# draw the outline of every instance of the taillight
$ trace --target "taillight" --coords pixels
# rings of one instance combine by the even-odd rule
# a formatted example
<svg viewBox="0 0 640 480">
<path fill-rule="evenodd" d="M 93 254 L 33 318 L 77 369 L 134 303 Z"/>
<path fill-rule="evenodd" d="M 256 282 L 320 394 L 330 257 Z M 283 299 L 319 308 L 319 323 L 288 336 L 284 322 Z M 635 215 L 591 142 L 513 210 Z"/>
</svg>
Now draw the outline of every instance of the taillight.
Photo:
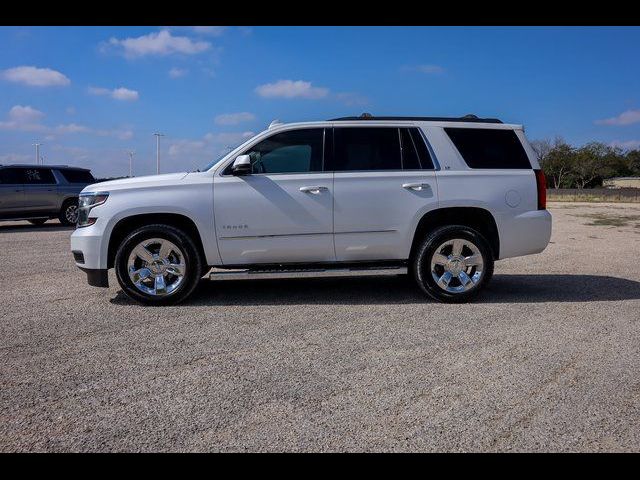
<svg viewBox="0 0 640 480">
<path fill-rule="evenodd" d="M 536 179 L 537 191 L 537 196 L 538 210 L 546 210 L 546 178 L 544 173 L 542 169 L 539 170 L 534 170 Z"/>
</svg>

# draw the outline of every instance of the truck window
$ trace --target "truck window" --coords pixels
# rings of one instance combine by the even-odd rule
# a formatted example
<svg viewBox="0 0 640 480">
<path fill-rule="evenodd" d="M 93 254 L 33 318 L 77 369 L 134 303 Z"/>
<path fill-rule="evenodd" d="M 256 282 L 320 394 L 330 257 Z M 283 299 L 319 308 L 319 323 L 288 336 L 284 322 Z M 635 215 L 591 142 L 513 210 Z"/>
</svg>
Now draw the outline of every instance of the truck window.
<svg viewBox="0 0 640 480">
<path fill-rule="evenodd" d="M 61 169 L 60 172 L 67 182 L 71 183 L 75 183 L 86 184 L 95 183 L 95 179 L 90 171 L 85 170 Z"/>
<path fill-rule="evenodd" d="M 400 144 L 398 128 L 386 127 L 343 127 L 334 129 L 334 158 L 332 170 L 339 171 L 357 171 L 398 170 L 402 169 Z"/>
<path fill-rule="evenodd" d="M 445 128 L 444 130 L 452 141 L 469 168 L 484 169 L 530 169 L 531 165 L 524 149 L 514 130 L 473 128 Z"/>
<path fill-rule="evenodd" d="M 26 184 L 55 184 L 56 182 L 53 174 L 50 169 L 36 168 L 26 168 L 23 170 L 24 182 Z"/>
<path fill-rule="evenodd" d="M 6 168 L 4 169 L 0 169 L 0 184 L 20 184 L 24 183 L 21 169 L 13 168 Z"/>
<path fill-rule="evenodd" d="M 317 172 L 322 171 L 323 148 L 323 128 L 305 129 L 288 131 L 276 134 L 258 143 L 244 153 L 251 157 L 252 167 L 252 173 L 259 174 L 294 173 Z"/>
</svg>

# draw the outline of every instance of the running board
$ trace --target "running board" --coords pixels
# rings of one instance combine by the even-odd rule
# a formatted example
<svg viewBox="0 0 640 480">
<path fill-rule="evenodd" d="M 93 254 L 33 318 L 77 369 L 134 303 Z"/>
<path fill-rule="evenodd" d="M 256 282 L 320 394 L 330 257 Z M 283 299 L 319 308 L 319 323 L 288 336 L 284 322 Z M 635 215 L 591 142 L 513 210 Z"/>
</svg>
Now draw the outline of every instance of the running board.
<svg viewBox="0 0 640 480">
<path fill-rule="evenodd" d="M 392 266 L 390 267 L 369 267 L 331 268 L 269 269 L 261 270 L 255 269 L 222 270 L 218 269 L 208 274 L 211 280 L 261 279 L 300 278 L 335 277 L 368 276 L 395 275 L 407 274 L 408 270 L 406 266 L 402 267 Z"/>
</svg>

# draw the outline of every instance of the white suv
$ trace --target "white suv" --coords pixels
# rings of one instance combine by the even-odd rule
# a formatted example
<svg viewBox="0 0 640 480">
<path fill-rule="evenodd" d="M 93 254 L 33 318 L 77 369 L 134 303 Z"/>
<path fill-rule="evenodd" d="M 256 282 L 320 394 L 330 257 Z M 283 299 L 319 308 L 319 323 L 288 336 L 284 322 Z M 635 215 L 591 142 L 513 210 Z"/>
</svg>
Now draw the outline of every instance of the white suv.
<svg viewBox="0 0 640 480">
<path fill-rule="evenodd" d="M 71 237 L 71 248 L 77 265 L 87 273 L 89 285 L 108 287 L 107 270 L 115 267 L 118 282 L 128 296 L 146 304 L 171 304 L 186 299 L 212 266 L 211 278 L 338 275 L 411 274 L 426 293 L 438 301 L 467 302 L 491 280 L 495 260 L 537 253 L 547 246 L 551 233 L 551 216 L 546 209 L 545 178 L 520 125 L 509 125 L 495 119 L 482 119 L 471 115 L 460 118 L 406 117 L 373 117 L 367 114 L 318 122 L 284 124 L 276 123 L 199 172 L 158 175 L 98 183 L 86 187 L 80 196 L 78 227 Z"/>
</svg>

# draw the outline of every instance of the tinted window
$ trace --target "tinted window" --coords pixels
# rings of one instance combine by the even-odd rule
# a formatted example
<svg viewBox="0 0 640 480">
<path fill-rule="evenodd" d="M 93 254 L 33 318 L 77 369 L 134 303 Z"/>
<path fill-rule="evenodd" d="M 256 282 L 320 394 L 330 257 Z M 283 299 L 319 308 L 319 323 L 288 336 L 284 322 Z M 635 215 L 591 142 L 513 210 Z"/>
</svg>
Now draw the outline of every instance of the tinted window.
<svg viewBox="0 0 640 480">
<path fill-rule="evenodd" d="M 417 151 L 408 129 L 402 127 L 401 132 L 402 160 L 402 165 L 403 169 L 407 170 L 414 169 L 420 169 L 421 167 L 420 162 Z"/>
<path fill-rule="evenodd" d="M 409 128 L 409 132 L 417 151 L 423 169 L 434 169 L 434 164 L 424 138 L 420 133 L 418 128 Z"/>
<path fill-rule="evenodd" d="M 19 184 L 23 183 L 22 173 L 21 169 L 11 168 L 4 169 L 0 169 L 0 184 Z"/>
<path fill-rule="evenodd" d="M 252 164 L 252 173 L 256 174 L 287 173 L 298 173 L 322 171 L 323 145 L 323 129 L 302 129 L 275 134 L 250 148 L 245 154 L 250 155 Z"/>
<path fill-rule="evenodd" d="M 27 168 L 23 170 L 24 182 L 26 184 L 56 184 L 55 179 L 50 169 L 34 168 Z"/>
<path fill-rule="evenodd" d="M 333 171 L 400 170 L 402 168 L 398 128 L 377 128 L 373 127 L 363 128 L 358 127 L 354 128 L 334 128 L 334 154 Z"/>
<path fill-rule="evenodd" d="M 499 169 L 529 169 L 531 166 L 522 144 L 513 130 L 489 129 L 463 128 L 445 128 L 446 132 L 470 168 Z"/>
<path fill-rule="evenodd" d="M 60 172 L 65 179 L 70 183 L 80 183 L 82 184 L 95 183 L 95 179 L 92 175 L 90 171 L 82 170 L 74 170 L 70 169 L 68 170 L 60 170 Z"/>
</svg>

